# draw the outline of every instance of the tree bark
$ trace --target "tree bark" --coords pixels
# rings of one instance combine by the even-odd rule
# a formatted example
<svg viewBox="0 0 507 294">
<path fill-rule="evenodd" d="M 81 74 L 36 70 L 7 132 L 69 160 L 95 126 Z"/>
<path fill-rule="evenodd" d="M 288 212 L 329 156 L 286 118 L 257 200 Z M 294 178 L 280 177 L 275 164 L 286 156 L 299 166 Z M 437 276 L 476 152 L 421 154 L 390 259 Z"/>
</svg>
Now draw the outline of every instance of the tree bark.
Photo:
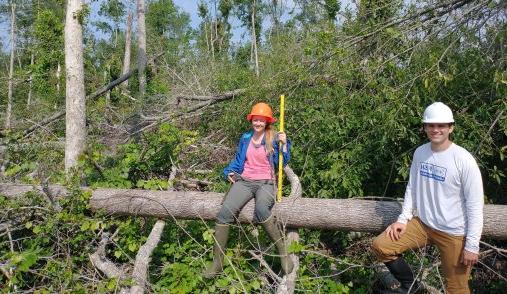
<svg viewBox="0 0 507 294">
<path fill-rule="evenodd" d="M 8 87 L 8 93 L 6 113 L 5 120 L 5 129 L 8 130 L 11 128 L 11 117 L 12 113 L 13 95 L 13 76 L 14 64 L 16 45 L 16 36 L 15 27 L 16 17 L 15 12 L 16 8 L 16 4 L 12 0 L 11 7 L 11 43 L 10 62 L 9 66 Z"/>
<path fill-rule="evenodd" d="M 68 0 L 65 27 L 65 57 L 66 79 L 66 137 L 65 160 L 65 170 L 69 171 L 77 162 L 79 154 L 84 150 L 86 141 L 86 114 L 84 78 L 83 47 L 83 41 L 82 26 L 78 17 L 82 10 L 82 0 Z"/>
<path fill-rule="evenodd" d="M 214 57 L 215 50 L 214 46 L 215 40 L 213 28 L 214 27 L 214 23 L 213 19 L 211 19 L 210 26 L 210 36 L 211 52 L 212 60 L 214 60 L 215 56 Z"/>
<path fill-rule="evenodd" d="M 252 34 L 253 50 L 255 65 L 255 72 L 257 77 L 259 77 L 259 65 L 258 60 L 257 43 L 257 39 L 255 26 L 256 10 L 256 1 L 254 0 L 252 6 L 252 22 L 251 20 L 252 26 Z"/>
<path fill-rule="evenodd" d="M 292 261 L 294 265 L 292 272 L 286 275 L 278 286 L 276 292 L 278 294 L 292 294 L 295 290 L 299 267 L 299 256 L 295 254 L 290 254 L 289 256 Z M 302 196 L 302 187 L 299 178 L 289 166 L 286 166 L 284 169 L 285 174 L 287 177 L 291 185 L 291 192 L 287 199 L 290 200 L 296 200 Z M 297 230 L 293 228 L 286 230 L 286 243 L 288 247 L 292 242 L 298 243 L 300 239 L 299 235 Z"/>
<path fill-rule="evenodd" d="M 56 83 L 57 91 L 58 96 L 60 93 L 60 85 L 61 71 L 61 67 L 60 62 L 58 62 L 57 67 L 56 73 L 57 85 Z"/>
<path fill-rule="evenodd" d="M 145 93 L 146 83 L 146 75 L 145 71 L 147 62 L 146 43 L 146 37 L 145 14 L 145 0 L 137 0 L 137 5 L 138 27 L 137 33 L 138 37 L 138 67 L 139 85 L 139 89 L 140 97 L 144 97 Z"/>
<path fill-rule="evenodd" d="M 273 212 L 287 227 L 352 231 L 379 232 L 396 220 L 401 211 L 401 203 L 395 202 L 350 199 L 284 198 L 281 203 L 276 203 Z M 157 191 L 109 189 L 96 189 L 90 201 L 91 209 L 96 211 L 101 210 L 111 214 L 126 215 L 154 216 L 161 218 L 185 219 L 214 220 L 221 206 L 223 194 L 208 192 L 175 191 L 171 192 Z M 495 239 L 507 239 L 507 227 L 504 220 L 507 216 L 507 205 L 485 205 L 483 236 Z M 252 200 L 244 208 L 239 216 L 239 220 L 244 223 L 253 223 L 253 215 L 254 201 Z"/>
<path fill-rule="evenodd" d="M 204 20 L 204 29 L 206 42 L 207 48 L 207 52 L 209 55 L 210 51 L 210 46 L 208 37 L 207 26 L 207 22 L 208 21 Z"/>
<path fill-rule="evenodd" d="M 139 250 L 136 256 L 132 277 L 135 283 L 132 287 L 130 293 L 133 294 L 140 294 L 144 293 L 146 282 L 148 278 L 148 267 L 151 260 L 151 255 L 153 251 L 158 244 L 160 240 L 165 224 L 164 220 L 158 220 L 155 224 L 146 242 Z"/>
<path fill-rule="evenodd" d="M 32 101 L 32 95 L 33 77 L 33 73 L 30 73 L 29 82 L 29 90 L 27 100 L 27 108 L 31 105 Z M 30 64 L 33 68 L 34 62 L 34 54 L 32 51 L 31 55 L 31 59 Z"/>
<path fill-rule="evenodd" d="M 190 100 L 205 101 L 209 102 L 211 100 L 223 100 L 232 98 L 236 96 L 244 94 L 247 91 L 244 89 L 237 89 L 235 90 L 215 95 L 182 95 L 176 96 L 177 101 L 178 100 Z"/>
<path fill-rule="evenodd" d="M 284 197 L 280 203 L 276 203 L 273 212 L 286 227 L 371 232 L 379 232 L 394 221 L 401 212 L 401 202 L 365 200 L 351 198 L 347 199 L 290 198 Z M 225 194 L 210 192 L 180 191 L 161 191 L 117 189 L 95 189 L 90 200 L 90 208 L 94 211 L 102 210 L 109 214 L 124 215 L 152 216 L 161 218 L 180 219 L 215 220 Z M 483 237 L 501 240 L 507 240 L 507 227 L 504 222 L 507 217 L 507 205 L 498 205 L 486 204 L 484 208 L 484 218 Z M 10 184 L 0 184 L 0 194 L 10 198 L 18 197 L 29 191 L 43 191 L 40 187 L 30 185 Z M 253 222 L 254 199 L 244 207 L 239 216 L 239 221 L 246 223 Z M 63 197 L 66 193 L 65 188 L 58 186 L 50 186 L 52 193 L 55 197 Z"/>
<path fill-rule="evenodd" d="M 130 70 L 131 52 L 131 37 L 132 17 L 132 13 L 128 13 L 125 41 L 125 50 L 123 63 L 122 74 L 123 75 L 127 74 Z M 126 80 L 122 85 L 123 90 L 128 88 L 128 80 Z"/>
<path fill-rule="evenodd" d="M 108 83 L 108 74 L 110 70 L 110 66 L 107 66 L 107 70 L 104 70 L 103 75 L 103 77 L 104 83 Z M 110 100 L 111 94 L 110 96 L 111 91 L 106 91 L 105 100 L 105 101 L 107 108 L 110 104 Z"/>
<path fill-rule="evenodd" d="M 112 262 L 107 259 L 106 254 L 106 246 L 109 241 L 109 235 L 104 233 L 97 249 L 94 253 L 89 256 L 90 260 L 94 266 L 102 272 L 110 279 L 114 278 L 119 280 L 124 278 L 127 275 Z"/>
</svg>

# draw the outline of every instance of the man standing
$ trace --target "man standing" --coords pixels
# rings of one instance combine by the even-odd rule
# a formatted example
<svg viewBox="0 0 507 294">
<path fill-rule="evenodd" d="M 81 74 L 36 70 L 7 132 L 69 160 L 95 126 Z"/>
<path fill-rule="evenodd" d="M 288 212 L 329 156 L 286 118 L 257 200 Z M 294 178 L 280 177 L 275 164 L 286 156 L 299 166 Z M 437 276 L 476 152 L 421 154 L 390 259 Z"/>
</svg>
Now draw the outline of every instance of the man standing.
<svg viewBox="0 0 507 294">
<path fill-rule="evenodd" d="M 423 119 L 424 130 L 430 142 L 418 147 L 414 154 L 404 200 L 402 211 L 398 219 L 373 241 L 372 247 L 379 260 L 385 263 L 389 270 L 401 284 L 398 293 L 414 293 L 419 287 L 410 268 L 401 255 L 404 251 L 420 248 L 430 244 L 436 245 L 440 252 L 442 267 L 447 293 L 470 293 L 468 283 L 471 267 L 478 261 L 479 245 L 483 224 L 483 189 L 480 171 L 474 158 L 468 151 L 452 142 L 449 137 L 454 128 L 454 121 L 451 109 L 441 102 L 435 102 L 426 108 Z"/>
</svg>

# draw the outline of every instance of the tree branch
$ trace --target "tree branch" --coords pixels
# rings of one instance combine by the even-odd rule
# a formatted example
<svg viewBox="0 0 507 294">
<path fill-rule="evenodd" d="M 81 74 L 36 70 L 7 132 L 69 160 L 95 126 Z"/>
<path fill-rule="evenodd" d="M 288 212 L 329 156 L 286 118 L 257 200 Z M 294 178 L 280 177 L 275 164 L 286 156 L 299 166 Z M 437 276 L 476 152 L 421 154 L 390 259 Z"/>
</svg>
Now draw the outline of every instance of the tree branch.
<svg viewBox="0 0 507 294">
<path fill-rule="evenodd" d="M 290 294 L 294 293 L 296 285 L 297 275 L 299 268 L 299 257 L 295 254 L 291 253 L 289 256 L 294 266 L 292 272 L 285 276 L 283 280 L 279 285 L 277 289 L 277 294 Z M 299 178 L 287 164 L 284 169 L 286 175 L 291 185 L 291 192 L 289 196 L 288 195 L 289 200 L 294 201 L 302 196 L 302 187 Z M 285 241 L 288 246 L 293 243 L 298 243 L 300 238 L 297 230 L 293 229 L 289 229 L 287 232 L 286 239 Z"/>
<path fill-rule="evenodd" d="M 129 135 L 133 136 L 140 133 L 159 125 L 162 123 L 178 117 L 188 113 L 190 113 L 219 102 L 226 100 L 231 99 L 240 94 L 244 93 L 245 89 L 238 89 L 236 90 L 219 95 L 211 96 L 192 96 L 195 97 L 213 97 L 212 99 L 208 99 L 176 114 L 172 115 L 172 116 L 168 114 L 161 117 L 156 121 L 133 132 Z"/>
<path fill-rule="evenodd" d="M 148 238 L 143 246 L 139 250 L 136 256 L 132 277 L 136 284 L 131 288 L 130 294 L 140 294 L 144 293 L 144 290 L 147 279 L 148 271 L 148 267 L 151 260 L 151 255 L 153 251 L 158 244 L 165 225 L 165 221 L 161 220 L 157 220 Z"/>
<path fill-rule="evenodd" d="M 105 249 L 106 246 L 109 242 L 109 233 L 104 233 L 95 253 L 91 254 L 89 258 L 93 265 L 102 272 L 110 279 L 115 278 L 119 280 L 125 278 L 125 273 L 117 267 L 114 263 L 107 259 Z"/>
</svg>

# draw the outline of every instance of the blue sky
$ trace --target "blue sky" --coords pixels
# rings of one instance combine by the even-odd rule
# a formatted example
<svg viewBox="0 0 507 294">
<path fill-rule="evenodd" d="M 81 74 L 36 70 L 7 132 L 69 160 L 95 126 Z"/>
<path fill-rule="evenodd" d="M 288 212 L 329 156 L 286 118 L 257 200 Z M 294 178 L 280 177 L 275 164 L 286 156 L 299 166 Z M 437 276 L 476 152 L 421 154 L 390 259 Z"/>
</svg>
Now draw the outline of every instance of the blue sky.
<svg viewBox="0 0 507 294">
<path fill-rule="evenodd" d="M 200 1 L 186 0 L 173 0 L 176 6 L 180 7 L 181 10 L 190 15 L 191 25 L 194 29 L 198 27 L 201 21 L 197 13 L 197 6 Z M 10 49 L 10 15 L 2 15 L 0 18 L 0 40 L 2 44 L 2 50 L 7 53 Z M 234 18 L 231 18 L 233 35 L 232 42 L 240 42 L 245 31 L 241 26 L 238 20 Z M 88 0 L 84 2 L 90 4 L 91 11 L 90 20 L 94 21 L 99 19 L 98 11 L 103 0 L 94 1 Z M 129 3 L 127 8 L 135 14 L 135 0 L 127 1 L 129 0 L 124 0 L 124 3 Z M 100 37 L 103 33 L 98 32 L 94 27 L 89 25 L 89 29 L 95 32 L 96 35 Z M 136 26 L 136 19 L 134 16 L 134 26 Z M 0 2 L 7 1 L 5 0 L 0 0 Z"/>
<path fill-rule="evenodd" d="M 201 21 L 197 14 L 197 7 L 200 0 L 173 0 L 176 6 L 180 7 L 181 10 L 189 14 L 192 28 L 197 28 Z M 10 49 L 10 15 L 2 15 L 0 18 L 0 40 L 2 44 L 2 50 L 7 53 Z M 238 43 L 248 39 L 249 35 L 241 25 L 238 19 L 232 16 L 230 20 L 232 27 L 232 43 Z M 100 18 L 98 12 L 100 5 L 104 0 L 84 0 L 85 3 L 90 4 L 91 11 L 90 20 L 94 21 Z M 288 11 L 295 10 L 297 12 L 298 8 L 293 0 L 281 0 L 282 5 L 284 6 L 285 12 L 284 16 L 282 16 L 282 21 L 288 18 Z M 124 0 L 123 2 L 128 4 L 127 9 L 135 13 L 135 0 Z M 353 0 L 342 0 L 342 9 L 353 6 Z M 93 31 L 99 38 L 102 34 L 93 27 L 89 24 L 89 29 Z M 263 27 L 265 28 L 269 26 L 269 20 L 265 19 L 266 23 Z M 205 0 L 209 3 L 214 0 Z M 1 3 L 8 0 L 0 0 Z M 134 18 L 134 28 L 136 25 L 134 16 Z"/>
</svg>

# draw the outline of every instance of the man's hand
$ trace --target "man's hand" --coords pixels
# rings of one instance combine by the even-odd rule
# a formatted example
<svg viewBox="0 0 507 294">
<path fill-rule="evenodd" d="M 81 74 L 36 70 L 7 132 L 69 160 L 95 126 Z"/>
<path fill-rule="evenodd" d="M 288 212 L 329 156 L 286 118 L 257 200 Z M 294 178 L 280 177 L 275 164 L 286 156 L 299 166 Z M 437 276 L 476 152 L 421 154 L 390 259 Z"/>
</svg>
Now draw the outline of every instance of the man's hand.
<svg viewBox="0 0 507 294">
<path fill-rule="evenodd" d="M 405 232 L 406 230 L 406 224 L 400 223 L 401 222 L 396 222 L 387 227 L 385 231 L 392 241 L 398 241 Z"/>
<path fill-rule="evenodd" d="M 227 177 L 230 182 L 233 183 L 235 182 L 234 177 L 234 172 L 233 174 L 232 172 L 228 174 L 228 177 Z"/>
<path fill-rule="evenodd" d="M 460 260 L 462 261 L 460 262 L 466 266 L 471 266 L 477 263 L 478 261 L 478 254 L 476 253 L 471 252 L 464 249 L 463 249 Z"/>
</svg>

